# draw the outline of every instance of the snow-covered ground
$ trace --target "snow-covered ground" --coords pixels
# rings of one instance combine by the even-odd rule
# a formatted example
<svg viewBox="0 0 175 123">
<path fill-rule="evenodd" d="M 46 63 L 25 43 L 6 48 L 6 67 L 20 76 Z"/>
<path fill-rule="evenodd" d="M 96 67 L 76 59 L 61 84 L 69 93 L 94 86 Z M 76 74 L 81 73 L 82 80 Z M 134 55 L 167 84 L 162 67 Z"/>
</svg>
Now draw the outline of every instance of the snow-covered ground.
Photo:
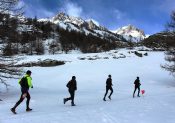
<svg viewBox="0 0 175 123">
<path fill-rule="evenodd" d="M 65 65 L 54 67 L 38 67 L 24 68 L 32 71 L 33 84 L 34 88 L 30 89 L 31 97 L 31 108 L 33 108 L 33 112 L 25 112 L 25 101 L 16 110 L 18 114 L 16 116 L 10 112 L 10 108 L 16 103 L 20 96 L 20 89 L 17 80 L 8 80 L 11 85 L 8 92 L 0 92 L 0 98 L 4 100 L 0 102 L 0 123 L 71 123 L 132 123 L 130 122 L 139 123 L 175 123 L 175 84 L 174 79 L 168 72 L 163 70 L 160 65 L 165 63 L 164 58 L 164 52 L 148 52 L 148 56 L 138 57 L 132 53 L 130 53 L 126 50 L 112 51 L 104 53 L 90 54 L 84 54 L 78 53 L 53 55 L 37 56 L 28 56 L 21 62 L 36 61 L 39 59 L 44 59 L 48 58 L 67 61 Z M 78 89 L 75 98 L 76 107 L 71 107 L 68 101 L 64 106 L 63 102 L 63 98 L 69 96 L 66 85 L 73 75 L 76 75 Z M 106 102 L 102 101 L 105 91 L 105 84 L 108 74 L 112 74 L 114 92 L 111 101 L 107 100 Z M 145 95 L 138 98 L 132 98 L 132 95 L 134 87 L 133 83 L 137 76 L 139 76 L 141 81 L 141 88 L 146 91 Z M 95 60 L 88 60 L 88 58 L 94 58 L 98 58 Z M 126 56 L 126 58 L 120 58 L 120 56 Z M 85 58 L 85 60 L 78 60 L 81 58 Z"/>
</svg>

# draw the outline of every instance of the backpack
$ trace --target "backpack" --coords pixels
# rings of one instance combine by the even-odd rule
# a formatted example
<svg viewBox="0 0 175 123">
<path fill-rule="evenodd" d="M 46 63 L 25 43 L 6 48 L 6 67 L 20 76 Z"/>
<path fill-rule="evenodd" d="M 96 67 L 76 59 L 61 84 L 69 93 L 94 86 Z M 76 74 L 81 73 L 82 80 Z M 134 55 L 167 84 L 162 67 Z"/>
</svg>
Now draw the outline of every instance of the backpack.
<svg viewBox="0 0 175 123">
<path fill-rule="evenodd" d="M 21 82 L 19 82 L 22 88 L 29 88 L 27 80 L 27 77 L 23 77 L 20 81 Z"/>
</svg>

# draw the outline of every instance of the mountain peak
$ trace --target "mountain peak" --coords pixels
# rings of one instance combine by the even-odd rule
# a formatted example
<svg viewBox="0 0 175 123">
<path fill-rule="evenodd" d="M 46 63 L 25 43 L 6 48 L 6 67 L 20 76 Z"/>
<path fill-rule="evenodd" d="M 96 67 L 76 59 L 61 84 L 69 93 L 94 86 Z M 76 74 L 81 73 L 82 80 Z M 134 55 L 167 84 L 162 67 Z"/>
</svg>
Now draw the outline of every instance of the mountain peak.
<svg viewBox="0 0 175 123">
<path fill-rule="evenodd" d="M 134 25 L 128 24 L 128 25 L 120 28 L 115 31 L 117 31 L 124 30 L 129 32 L 134 30 L 137 31 L 142 31 L 143 33 L 143 31 L 135 27 Z"/>
<path fill-rule="evenodd" d="M 82 19 L 78 17 L 76 17 L 70 16 L 63 12 L 58 13 L 56 16 L 55 15 L 52 19 L 52 22 L 55 23 L 61 22 L 68 23 L 74 23 L 72 24 L 80 25 L 84 23 L 85 21 Z"/>
<path fill-rule="evenodd" d="M 51 19 L 54 21 L 55 21 L 59 19 L 60 21 L 64 21 L 67 17 L 68 19 L 68 15 L 63 12 L 61 12 L 59 13 Z"/>
<path fill-rule="evenodd" d="M 115 31 L 112 32 L 122 35 L 126 40 L 134 41 L 132 42 L 138 42 L 144 39 L 145 38 L 146 38 L 144 31 L 143 31 L 140 29 L 139 29 L 133 25 L 129 24 L 128 25 L 120 28 Z"/>
<path fill-rule="evenodd" d="M 100 25 L 96 20 L 92 19 L 89 19 L 85 21 L 88 23 L 95 24 L 96 26 L 100 26 Z"/>
<path fill-rule="evenodd" d="M 127 29 L 133 30 L 138 29 L 133 25 L 129 24 L 127 27 L 129 28 Z"/>
</svg>

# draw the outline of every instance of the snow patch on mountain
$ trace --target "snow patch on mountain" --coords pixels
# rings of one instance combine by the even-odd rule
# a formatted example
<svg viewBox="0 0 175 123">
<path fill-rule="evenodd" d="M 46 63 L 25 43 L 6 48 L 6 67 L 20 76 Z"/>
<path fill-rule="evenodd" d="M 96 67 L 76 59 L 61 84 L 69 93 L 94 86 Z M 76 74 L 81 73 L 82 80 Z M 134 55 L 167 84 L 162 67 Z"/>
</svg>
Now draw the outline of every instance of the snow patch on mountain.
<svg viewBox="0 0 175 123">
<path fill-rule="evenodd" d="M 56 24 L 58 24 L 60 22 L 68 23 L 72 23 L 78 25 L 79 26 L 85 22 L 84 20 L 78 17 L 76 17 L 70 16 L 62 12 L 58 14 L 51 19 L 51 23 L 52 22 Z"/>
<path fill-rule="evenodd" d="M 86 22 L 93 22 L 95 25 L 100 26 L 99 22 L 95 21 L 97 20 L 91 19 L 87 19 Z"/>
<path fill-rule="evenodd" d="M 141 30 L 132 25 L 129 24 L 128 26 L 125 26 L 118 29 L 114 31 L 111 31 L 117 34 L 122 35 L 126 40 L 134 42 L 138 42 L 146 38 L 146 36 L 144 32 L 144 31 Z"/>
<path fill-rule="evenodd" d="M 40 22 L 47 22 L 51 20 L 46 18 L 42 18 L 37 20 Z"/>
</svg>

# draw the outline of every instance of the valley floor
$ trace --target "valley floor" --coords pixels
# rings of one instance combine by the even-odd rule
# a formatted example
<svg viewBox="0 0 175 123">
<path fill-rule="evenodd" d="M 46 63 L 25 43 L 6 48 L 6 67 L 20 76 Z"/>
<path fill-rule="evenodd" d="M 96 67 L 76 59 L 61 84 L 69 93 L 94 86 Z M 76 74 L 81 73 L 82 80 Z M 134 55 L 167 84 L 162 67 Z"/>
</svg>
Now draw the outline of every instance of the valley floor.
<svg viewBox="0 0 175 123">
<path fill-rule="evenodd" d="M 128 52 L 127 50 L 122 50 L 118 52 L 112 51 L 104 53 L 90 54 L 65 54 L 42 56 L 26 56 L 25 60 L 19 62 L 35 61 L 39 59 L 51 58 L 54 59 L 67 61 L 65 65 L 54 67 L 38 67 L 24 68 L 32 71 L 33 84 L 34 88 L 30 89 L 31 97 L 31 101 L 30 105 L 33 110 L 32 112 L 25 112 L 25 101 L 17 108 L 17 115 L 13 115 L 10 109 L 20 97 L 20 89 L 17 80 L 9 80 L 10 86 L 8 91 L 4 91 L 0 93 L 0 98 L 4 100 L 0 102 L 0 123 L 71 123 L 132 123 L 130 122 L 139 123 L 175 123 L 175 85 L 174 78 L 166 71 L 161 68 L 160 65 L 165 63 L 164 58 L 164 52 L 148 52 L 148 56 L 140 57 Z M 75 75 L 77 79 L 77 85 L 78 89 L 75 98 L 76 107 L 71 107 L 69 101 L 64 106 L 63 102 L 63 98 L 69 96 L 66 85 L 73 75 Z M 105 102 L 102 100 L 105 92 L 105 83 L 109 73 L 112 75 L 113 85 L 114 92 L 112 96 L 112 101 L 108 100 Z M 133 98 L 132 95 L 134 87 L 133 83 L 137 76 L 139 76 L 141 81 L 141 89 L 144 89 L 146 92 L 144 96 Z M 93 57 L 97 57 L 100 59 L 92 60 L 79 60 L 80 57 L 86 58 Z M 127 58 L 122 58 L 114 59 L 113 56 L 120 57 L 123 53 Z"/>
</svg>

